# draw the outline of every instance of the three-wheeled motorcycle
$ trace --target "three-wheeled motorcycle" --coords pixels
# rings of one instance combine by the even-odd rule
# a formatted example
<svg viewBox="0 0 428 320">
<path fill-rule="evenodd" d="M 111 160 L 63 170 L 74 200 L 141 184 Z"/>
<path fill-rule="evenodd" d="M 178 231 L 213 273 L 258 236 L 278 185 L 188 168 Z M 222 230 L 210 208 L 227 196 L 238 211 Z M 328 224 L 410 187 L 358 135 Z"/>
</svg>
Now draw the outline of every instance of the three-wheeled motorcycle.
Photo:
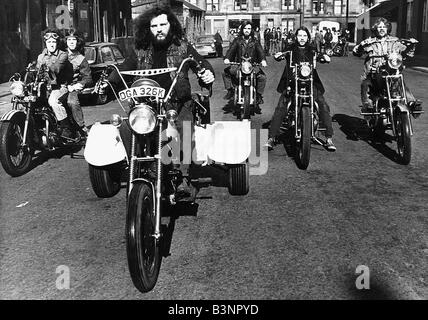
<svg viewBox="0 0 428 320">
<path fill-rule="evenodd" d="M 171 159 L 180 159 L 180 150 L 172 145 L 179 135 L 175 124 L 178 114 L 174 109 L 168 109 L 173 88 L 185 63 L 198 63 L 190 57 L 183 60 L 179 68 L 154 69 L 118 72 L 124 83 L 126 89 L 119 92 L 118 101 L 127 113 L 127 117 L 113 115 L 109 123 L 95 123 L 89 132 L 84 154 L 86 160 L 89 164 L 89 175 L 93 189 L 98 197 L 111 197 L 118 193 L 124 176 L 127 183 L 127 205 L 126 234 L 128 266 L 134 285 L 142 292 L 151 291 L 156 284 L 161 264 L 162 255 L 161 251 L 163 238 L 161 223 L 161 218 L 164 212 L 173 210 L 180 200 L 177 188 L 183 179 L 183 173 L 171 164 Z M 193 166 L 218 166 L 227 172 L 229 181 L 228 188 L 231 195 L 246 195 L 249 191 L 249 158 L 251 146 L 250 121 L 221 121 L 211 123 L 209 117 L 209 96 L 199 93 L 193 95 L 193 128 L 194 136 L 191 144 L 194 150 L 186 150 L 192 153 Z M 176 75 L 168 92 L 148 76 L 176 71 Z M 211 178 L 188 178 L 197 188 L 209 185 Z M 135 76 L 139 77 L 129 88 L 121 75 Z M 121 102 L 128 102 L 130 106 L 128 111 Z M 105 72 L 99 82 L 105 81 Z"/>
</svg>

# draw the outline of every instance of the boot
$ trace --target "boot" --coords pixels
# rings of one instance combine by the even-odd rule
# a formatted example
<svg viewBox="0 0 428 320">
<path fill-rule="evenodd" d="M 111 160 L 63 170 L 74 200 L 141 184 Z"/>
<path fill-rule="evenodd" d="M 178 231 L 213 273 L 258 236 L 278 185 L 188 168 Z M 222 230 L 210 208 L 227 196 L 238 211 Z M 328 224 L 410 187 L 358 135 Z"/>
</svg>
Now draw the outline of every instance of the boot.
<svg viewBox="0 0 428 320">
<path fill-rule="evenodd" d="M 73 133 L 71 129 L 71 124 L 68 117 L 58 123 L 60 129 L 61 135 L 61 137 L 67 139 L 73 139 Z"/>
<path fill-rule="evenodd" d="M 234 97 L 234 90 L 233 88 L 229 88 L 227 93 L 224 97 L 224 99 L 229 100 Z"/>
</svg>

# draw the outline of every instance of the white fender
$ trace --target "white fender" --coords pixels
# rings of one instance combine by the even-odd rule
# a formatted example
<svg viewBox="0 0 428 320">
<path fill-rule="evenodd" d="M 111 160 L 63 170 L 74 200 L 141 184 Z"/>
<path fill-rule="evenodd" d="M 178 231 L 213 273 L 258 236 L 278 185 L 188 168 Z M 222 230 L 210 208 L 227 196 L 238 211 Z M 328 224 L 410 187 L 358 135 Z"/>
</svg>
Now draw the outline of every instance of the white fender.
<svg viewBox="0 0 428 320">
<path fill-rule="evenodd" d="M 84 155 L 86 161 L 90 164 L 96 166 L 104 166 L 120 162 L 126 159 L 127 161 L 127 153 L 120 135 L 118 128 L 110 124 L 105 124 L 95 123 L 91 128 L 88 134 L 87 141 L 85 146 Z"/>
<path fill-rule="evenodd" d="M 196 157 L 196 161 L 207 161 L 210 159 L 216 161 L 214 162 L 229 164 L 238 164 L 247 160 L 251 152 L 251 128 L 250 121 L 244 121 L 218 121 L 206 126 L 206 128 L 195 126 L 195 146 L 194 157 Z"/>
</svg>

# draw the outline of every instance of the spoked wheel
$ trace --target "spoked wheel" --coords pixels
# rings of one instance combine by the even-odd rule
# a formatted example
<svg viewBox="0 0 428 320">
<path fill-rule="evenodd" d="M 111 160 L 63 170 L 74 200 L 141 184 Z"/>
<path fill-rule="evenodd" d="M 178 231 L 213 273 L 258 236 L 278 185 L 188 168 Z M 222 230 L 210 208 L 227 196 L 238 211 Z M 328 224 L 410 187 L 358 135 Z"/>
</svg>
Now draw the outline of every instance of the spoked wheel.
<svg viewBox="0 0 428 320">
<path fill-rule="evenodd" d="M 312 131 L 311 124 L 311 116 L 309 107 L 302 107 L 301 110 L 299 120 L 299 125 L 301 129 L 301 139 L 297 142 L 296 147 L 297 148 L 296 153 L 296 162 L 298 167 L 303 170 L 307 169 L 310 160 L 311 140 Z"/>
<path fill-rule="evenodd" d="M 243 119 L 250 119 L 250 98 L 250 87 L 244 87 L 244 94 L 243 115 Z"/>
<path fill-rule="evenodd" d="M 405 112 L 396 114 L 396 134 L 398 154 L 400 163 L 406 165 L 410 163 L 411 157 L 411 134 L 409 117 Z"/>
<path fill-rule="evenodd" d="M 152 191 L 149 186 L 141 182 L 134 184 L 128 199 L 128 203 L 126 225 L 127 253 L 128 265 L 132 280 L 137 289 L 142 292 L 147 292 L 153 289 L 157 281 L 162 259 L 160 241 L 153 236 L 155 227 L 154 202 Z"/>
<path fill-rule="evenodd" d="M 23 175 L 29 170 L 32 159 L 32 151 L 29 146 L 23 146 L 24 125 L 24 121 L 18 121 L 17 118 L 12 118 L 12 120 L 8 122 L 2 122 L 0 129 L 0 161 L 4 169 L 10 176 L 15 177 Z M 26 141 L 30 141 L 29 136 Z"/>
</svg>

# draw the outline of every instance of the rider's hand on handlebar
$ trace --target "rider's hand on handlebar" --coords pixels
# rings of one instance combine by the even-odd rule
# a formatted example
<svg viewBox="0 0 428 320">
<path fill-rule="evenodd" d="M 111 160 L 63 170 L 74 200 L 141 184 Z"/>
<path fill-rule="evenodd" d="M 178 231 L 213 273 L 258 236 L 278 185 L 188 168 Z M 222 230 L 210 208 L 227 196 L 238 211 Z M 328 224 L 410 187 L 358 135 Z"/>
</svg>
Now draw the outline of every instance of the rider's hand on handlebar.
<svg viewBox="0 0 428 320">
<path fill-rule="evenodd" d="M 274 58 L 277 59 L 279 59 L 283 57 L 283 53 L 282 52 L 278 52 L 274 54 Z"/>
<path fill-rule="evenodd" d="M 267 67 L 267 62 L 264 60 L 261 61 L 261 66 L 263 67 Z"/>
<path fill-rule="evenodd" d="M 210 84 L 210 83 L 214 82 L 215 78 L 214 75 L 210 70 L 206 69 L 200 73 L 198 73 L 198 77 L 206 84 Z"/>
<path fill-rule="evenodd" d="M 224 64 L 230 64 L 230 60 L 226 58 L 225 60 L 224 58 Z"/>
</svg>

